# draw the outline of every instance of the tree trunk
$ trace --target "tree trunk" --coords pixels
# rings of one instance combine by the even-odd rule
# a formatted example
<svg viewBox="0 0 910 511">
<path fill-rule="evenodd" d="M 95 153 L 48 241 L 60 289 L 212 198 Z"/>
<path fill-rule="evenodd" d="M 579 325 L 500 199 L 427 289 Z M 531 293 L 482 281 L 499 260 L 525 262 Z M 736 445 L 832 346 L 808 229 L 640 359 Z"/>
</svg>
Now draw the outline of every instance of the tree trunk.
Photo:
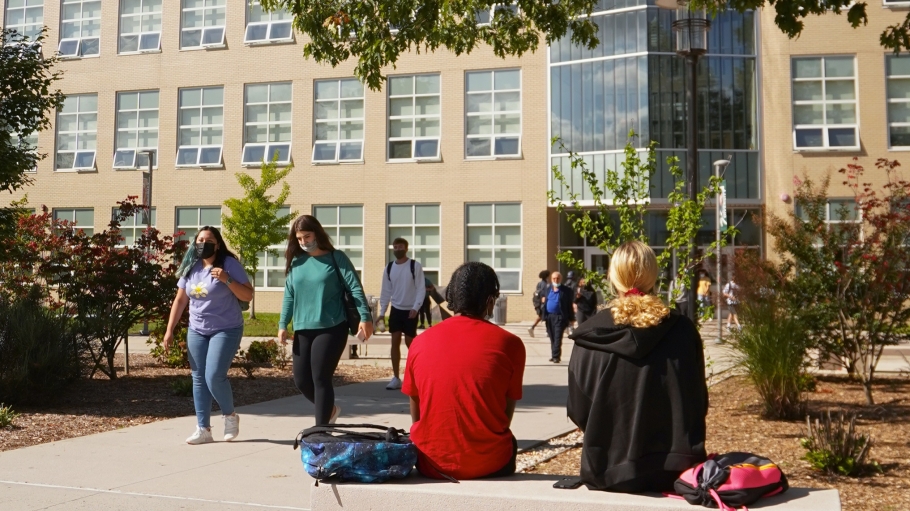
<svg viewBox="0 0 910 511">
<path fill-rule="evenodd" d="M 875 405 L 872 393 L 872 382 L 871 378 L 869 379 L 865 379 L 862 383 L 867 405 Z"/>
<path fill-rule="evenodd" d="M 256 319 L 255 312 L 255 307 L 256 303 L 255 296 L 254 292 L 253 298 L 250 302 L 249 315 L 250 320 Z M 255 290 L 256 285 L 255 276 L 255 271 L 251 278 L 251 282 Z"/>
</svg>

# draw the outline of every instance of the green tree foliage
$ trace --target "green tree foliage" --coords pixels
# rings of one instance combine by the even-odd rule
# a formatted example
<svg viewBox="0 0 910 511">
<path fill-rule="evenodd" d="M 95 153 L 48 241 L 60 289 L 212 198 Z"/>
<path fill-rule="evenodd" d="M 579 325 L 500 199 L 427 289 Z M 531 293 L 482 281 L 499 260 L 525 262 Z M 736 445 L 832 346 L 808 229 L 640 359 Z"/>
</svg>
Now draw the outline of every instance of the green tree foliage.
<svg viewBox="0 0 910 511">
<path fill-rule="evenodd" d="M 258 253 L 265 252 L 276 256 L 277 252 L 269 247 L 287 240 L 288 226 L 297 213 L 293 212 L 287 215 L 278 216 L 278 211 L 285 203 L 290 193 L 290 186 L 286 181 L 282 183 L 281 191 L 276 198 L 268 194 L 269 190 L 286 178 L 293 168 L 292 165 L 279 170 L 275 160 L 262 163 L 260 180 L 258 182 L 251 176 L 242 172 L 236 173 L 237 180 L 246 193 L 243 198 L 228 198 L 224 203 L 231 211 L 231 215 L 223 215 L 224 237 L 237 252 L 246 271 L 255 285 L 255 277 L 259 266 Z M 251 305 L 249 318 L 255 318 L 255 309 Z"/>
<path fill-rule="evenodd" d="M 569 153 L 570 168 L 581 175 L 585 190 L 583 194 L 572 191 L 571 183 L 558 166 L 553 166 L 554 186 L 548 193 L 550 203 L 555 205 L 560 215 L 566 214 L 569 225 L 576 234 L 588 240 L 588 246 L 596 246 L 609 255 L 625 241 L 638 240 L 648 242 L 645 216 L 651 200 L 651 179 L 657 171 L 656 142 L 651 142 L 643 154 L 632 143 L 638 136 L 631 130 L 625 149 L 625 159 L 618 170 L 607 169 L 603 181 L 590 169 L 584 157 L 570 151 L 562 144 L 562 151 Z M 668 237 L 666 244 L 668 249 L 658 254 L 658 266 L 665 271 L 669 270 L 674 252 L 677 256 L 679 281 L 691 286 L 691 271 L 718 250 L 715 242 L 700 256 L 692 260 L 689 253 L 689 244 L 702 226 L 702 213 L 708 200 L 716 196 L 719 190 L 719 182 L 712 176 L 709 186 L 699 192 L 695 201 L 690 200 L 685 193 L 685 182 L 676 157 L 667 159 L 675 181 L 674 190 L 667 196 L 670 206 L 667 223 Z M 566 266 L 582 273 L 586 279 L 608 296 L 613 294 L 604 276 L 585 267 L 585 261 L 576 258 L 570 250 L 557 254 L 557 259 Z M 591 198 L 584 200 L 593 206 L 586 206 L 581 195 Z M 730 229 L 727 235 L 735 235 L 735 229 Z M 727 242 L 721 238 L 721 248 Z M 557 137 L 552 143 L 560 143 Z"/>
<path fill-rule="evenodd" d="M 897 162 L 879 159 L 874 172 L 886 183 L 879 188 L 868 183 L 864 168 L 856 163 L 852 163 L 840 171 L 845 177 L 844 184 L 853 192 L 856 210 L 842 205 L 838 207 L 828 199 L 828 178 L 817 184 L 810 179 L 795 179 L 797 208 L 785 218 L 770 215 L 768 232 L 774 239 L 775 251 L 781 259 L 775 270 L 780 276 L 780 292 L 790 300 L 790 313 L 809 326 L 814 345 L 821 351 L 822 358 L 836 361 L 863 384 L 867 404 L 874 404 L 872 389 L 876 368 L 886 346 L 897 344 L 910 320 L 910 183 L 900 177 Z"/>
<path fill-rule="evenodd" d="M 33 41 L 13 30 L 1 30 L 0 35 L 0 191 L 12 192 L 28 184 L 30 180 L 25 173 L 35 168 L 46 155 L 38 152 L 25 141 L 30 136 L 50 127 L 50 113 L 62 104 L 65 96 L 58 90 L 53 90 L 55 82 L 62 78 L 62 73 L 52 70 L 58 61 L 56 57 L 45 58 L 42 54 L 41 46 L 45 41 L 46 34 L 43 30 Z M 0 208 L 0 238 L 8 238 L 13 234 L 17 213 L 14 208 Z"/>
</svg>

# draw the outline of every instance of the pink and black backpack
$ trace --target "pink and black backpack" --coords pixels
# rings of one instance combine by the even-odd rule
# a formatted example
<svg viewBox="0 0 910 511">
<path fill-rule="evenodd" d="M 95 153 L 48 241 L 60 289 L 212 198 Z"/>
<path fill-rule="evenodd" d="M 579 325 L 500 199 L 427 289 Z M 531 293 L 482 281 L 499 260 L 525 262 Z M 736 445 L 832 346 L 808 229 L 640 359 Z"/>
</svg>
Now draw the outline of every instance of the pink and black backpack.
<svg viewBox="0 0 910 511">
<path fill-rule="evenodd" d="M 712 508 L 718 508 L 723 511 L 735 511 L 735 508 L 744 508 L 762 498 L 782 493 L 788 489 L 786 477 L 776 464 L 766 458 L 750 453 L 733 452 L 712 457 L 705 462 L 683 472 L 674 485 L 675 491 L 691 504 Z"/>
</svg>

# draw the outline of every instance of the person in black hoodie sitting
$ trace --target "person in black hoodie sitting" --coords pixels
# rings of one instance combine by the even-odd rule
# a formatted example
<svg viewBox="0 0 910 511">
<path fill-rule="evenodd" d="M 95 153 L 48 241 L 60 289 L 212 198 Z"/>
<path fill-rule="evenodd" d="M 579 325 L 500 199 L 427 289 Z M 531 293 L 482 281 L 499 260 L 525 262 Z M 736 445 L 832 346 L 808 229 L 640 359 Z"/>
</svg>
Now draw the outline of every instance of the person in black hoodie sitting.
<svg viewBox="0 0 910 511">
<path fill-rule="evenodd" d="M 604 310 L 580 326 L 571 337 L 575 343 L 569 364 L 568 415 L 584 434 L 581 464 L 581 480 L 589 489 L 631 493 L 647 491 L 673 491 L 673 483 L 683 471 L 706 460 L 705 443 L 708 398 L 702 342 L 698 330 L 688 318 L 666 307 L 654 291 L 659 269 L 653 250 L 641 241 L 623 243 L 614 253 L 610 262 L 609 277 L 617 298 Z"/>
</svg>

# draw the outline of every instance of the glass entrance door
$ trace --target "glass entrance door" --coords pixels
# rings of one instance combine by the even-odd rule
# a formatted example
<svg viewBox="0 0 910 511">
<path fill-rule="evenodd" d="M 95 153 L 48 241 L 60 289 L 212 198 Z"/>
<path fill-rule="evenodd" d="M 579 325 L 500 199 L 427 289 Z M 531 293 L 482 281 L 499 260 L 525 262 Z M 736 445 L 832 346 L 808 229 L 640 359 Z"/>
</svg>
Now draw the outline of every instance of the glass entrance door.
<svg viewBox="0 0 910 511">
<path fill-rule="evenodd" d="M 585 248 L 585 264 L 587 269 L 594 271 L 602 275 L 606 275 L 609 265 L 609 256 L 603 251 L 595 247 Z"/>
</svg>

